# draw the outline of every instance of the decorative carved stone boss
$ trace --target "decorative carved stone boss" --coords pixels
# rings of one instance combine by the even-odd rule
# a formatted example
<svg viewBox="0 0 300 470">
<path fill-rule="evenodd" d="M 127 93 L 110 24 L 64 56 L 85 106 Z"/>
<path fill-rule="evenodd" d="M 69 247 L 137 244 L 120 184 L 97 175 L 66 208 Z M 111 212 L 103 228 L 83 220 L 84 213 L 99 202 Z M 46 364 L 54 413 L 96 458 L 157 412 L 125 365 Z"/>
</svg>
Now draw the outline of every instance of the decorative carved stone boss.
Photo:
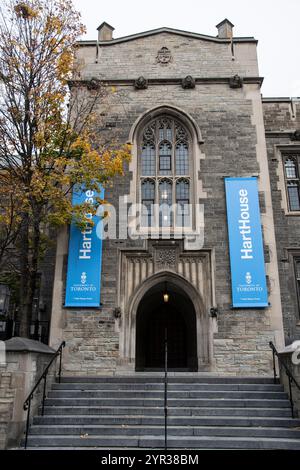
<svg viewBox="0 0 300 470">
<path fill-rule="evenodd" d="M 173 61 L 172 54 L 171 56 L 171 51 L 166 47 L 162 47 L 158 52 L 156 58 L 156 62 L 161 64 L 162 65 L 167 65 L 171 62 Z"/>
<path fill-rule="evenodd" d="M 136 78 L 134 85 L 136 89 L 147 89 L 148 87 L 148 81 L 145 77 L 141 76 L 137 79 Z"/>
<path fill-rule="evenodd" d="M 155 254 L 155 260 L 157 269 L 176 269 L 176 249 L 158 249 Z"/>
</svg>

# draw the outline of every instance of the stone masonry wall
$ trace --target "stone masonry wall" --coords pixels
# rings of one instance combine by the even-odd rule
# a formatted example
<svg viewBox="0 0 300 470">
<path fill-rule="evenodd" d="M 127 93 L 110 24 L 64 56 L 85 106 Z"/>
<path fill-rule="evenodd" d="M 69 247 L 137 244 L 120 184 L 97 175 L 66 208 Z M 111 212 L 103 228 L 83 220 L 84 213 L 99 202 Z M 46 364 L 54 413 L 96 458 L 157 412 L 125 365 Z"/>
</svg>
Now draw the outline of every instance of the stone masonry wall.
<svg viewBox="0 0 300 470">
<path fill-rule="evenodd" d="M 259 167 L 256 157 L 256 139 L 255 130 L 251 122 L 252 105 L 249 100 L 245 100 L 243 90 L 231 90 L 228 86 L 197 86 L 197 90 L 183 90 L 178 86 L 168 86 L 167 91 L 164 86 L 136 92 L 132 87 L 123 88 L 124 103 L 112 106 L 112 114 L 107 114 L 107 122 L 114 122 L 113 133 L 119 133 L 120 139 L 127 141 L 131 125 L 140 114 L 152 107 L 166 102 L 166 90 L 168 102 L 182 108 L 193 117 L 200 127 L 204 141 L 201 151 L 207 156 L 201 162 L 200 178 L 208 197 L 200 201 L 204 206 L 205 228 L 205 248 L 213 249 L 215 253 L 215 280 L 216 300 L 221 313 L 218 320 L 219 332 L 215 335 L 214 348 L 215 363 L 214 368 L 222 373 L 244 374 L 259 373 L 268 373 L 270 369 L 270 356 L 267 342 L 274 339 L 270 325 L 270 310 L 235 311 L 231 310 L 231 295 L 224 184 L 224 176 L 250 176 L 259 172 Z M 113 313 L 117 291 L 118 267 L 118 247 L 128 246 L 128 242 L 106 241 L 104 245 L 101 295 L 103 307 L 96 313 L 88 311 L 66 311 L 67 322 L 64 331 L 64 337 L 69 347 L 69 355 L 65 357 L 65 367 L 69 372 L 81 374 L 106 373 L 116 368 L 118 355 L 118 335 L 116 331 Z M 116 206 L 119 195 L 129 193 L 130 173 L 123 179 L 119 179 L 112 188 L 107 190 L 106 198 Z M 109 135 L 111 131 L 107 126 L 103 132 Z"/>
<path fill-rule="evenodd" d="M 272 196 L 278 257 L 278 263 L 285 337 L 286 343 L 289 344 L 295 340 L 300 338 L 300 308 L 297 302 L 294 267 L 292 258 L 289 254 L 291 249 L 300 255 L 300 213 L 291 215 L 287 209 L 282 158 L 282 152 L 287 152 L 296 148 L 300 154 L 300 141 L 294 140 L 292 135 L 295 131 L 300 129 L 300 105 L 299 100 L 292 103 L 289 99 L 281 100 L 263 101 L 264 115 L 267 143 L 269 170 L 271 181 Z"/>
<path fill-rule="evenodd" d="M 4 366 L 1 365 L 0 368 L 1 381 L 0 382 L 0 449 L 5 449 L 7 445 L 7 434 L 8 424 L 12 418 L 13 410 L 14 397 L 15 391 L 14 381 L 12 377 L 12 373 L 4 370 Z"/>
<path fill-rule="evenodd" d="M 23 409 L 23 404 L 33 386 L 39 378 L 52 357 L 48 354 L 30 352 L 6 352 L 6 365 L 0 365 L 0 449 L 5 449 L 12 446 L 19 446 L 21 440 L 23 436 L 27 414 Z M 31 417 L 36 414 L 41 402 L 42 387 L 35 394 L 31 406 Z M 53 365 L 47 378 L 47 391 L 54 380 L 54 373 L 55 369 Z"/>
<path fill-rule="evenodd" d="M 258 77 L 258 72 L 255 42 L 238 43 L 234 45 L 235 59 L 233 61 L 230 42 L 213 42 L 205 40 L 183 37 L 176 34 L 166 33 L 151 36 L 112 45 L 104 45 L 99 47 L 98 63 L 95 63 L 96 53 L 96 45 L 79 49 L 78 58 L 82 66 L 81 78 L 88 79 L 94 77 L 100 77 L 106 80 L 131 79 L 144 75 L 148 78 L 182 78 L 187 75 L 191 75 L 195 77 L 217 77 L 232 76 L 238 73 L 243 76 Z M 172 59 L 166 67 L 156 63 L 157 52 L 163 47 L 167 47 L 171 51 Z"/>
<path fill-rule="evenodd" d="M 136 120 L 144 113 L 158 106 L 174 106 L 191 116 L 200 128 L 204 142 L 201 146 L 200 171 L 196 178 L 203 191 L 199 202 L 204 205 L 205 240 L 203 249 L 213 252 L 214 264 L 215 299 L 219 309 L 218 328 L 214 335 L 211 370 L 224 374 L 240 374 L 244 375 L 269 374 L 271 370 L 271 356 L 268 346 L 270 340 L 274 341 L 274 329 L 272 325 L 273 308 L 232 310 L 229 257 L 224 182 L 224 176 L 248 176 L 259 175 L 261 169 L 257 154 L 257 138 L 252 97 L 259 97 L 259 82 L 245 85 L 239 89 L 231 89 L 227 83 L 212 83 L 197 83 L 195 89 L 183 89 L 180 83 L 150 84 L 146 90 L 136 90 L 131 83 L 116 85 L 116 94 L 112 94 L 96 109 L 103 122 L 98 130 L 108 139 L 117 135 L 122 143 L 128 141 L 130 131 Z M 100 52 L 99 63 L 95 64 L 93 47 L 81 47 L 80 57 L 85 63 L 81 78 L 102 77 L 113 79 L 137 78 L 141 74 L 148 78 L 181 77 L 188 75 L 207 77 L 228 77 L 236 73 L 257 76 L 256 45 L 252 43 L 241 46 L 239 60 L 233 61 L 227 45 L 185 38 L 174 35 L 163 34 L 122 44 L 104 47 Z M 101 309 L 64 309 L 54 312 L 62 331 L 62 337 L 67 343 L 64 365 L 65 374 L 97 374 L 114 372 L 118 365 L 118 328 L 112 311 L 117 306 L 118 261 L 120 248 L 140 249 L 142 241 L 104 241 L 101 295 Z M 132 175 L 127 169 L 125 178 L 120 178 L 106 192 L 106 199 L 116 206 L 120 195 L 129 194 Z M 173 55 L 173 62 L 167 66 L 155 64 L 156 52 L 163 46 L 169 47 Z M 265 243 L 265 260 L 267 264 L 273 260 Z M 260 193 L 261 209 L 264 213 L 265 190 Z M 268 285 L 272 290 L 272 278 Z"/>
</svg>

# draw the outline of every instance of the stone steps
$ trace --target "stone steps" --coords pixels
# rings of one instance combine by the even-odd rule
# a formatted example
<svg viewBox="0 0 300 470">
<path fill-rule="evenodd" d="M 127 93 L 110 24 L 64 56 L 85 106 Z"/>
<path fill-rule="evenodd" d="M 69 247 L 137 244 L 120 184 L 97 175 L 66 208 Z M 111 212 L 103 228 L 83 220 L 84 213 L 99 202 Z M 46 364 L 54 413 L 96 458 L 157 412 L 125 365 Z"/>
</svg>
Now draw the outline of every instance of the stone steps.
<svg viewBox="0 0 300 470">
<path fill-rule="evenodd" d="M 168 378 L 168 383 L 189 384 L 194 384 L 192 383 L 200 384 L 204 383 L 211 384 L 252 384 L 274 384 L 274 379 L 270 377 L 251 377 L 223 376 L 203 375 L 196 373 L 176 374 L 178 373 L 169 373 Z M 120 384 L 125 383 L 130 384 L 141 383 L 146 384 L 153 383 L 164 384 L 164 373 L 156 373 L 148 374 L 139 373 L 135 375 L 121 376 L 99 376 L 93 377 L 89 376 L 79 377 L 72 377 L 70 376 L 61 378 L 61 383 L 99 383 Z"/>
<path fill-rule="evenodd" d="M 145 436 L 141 437 L 135 436 L 126 437 L 114 436 L 108 437 L 105 435 L 80 437 L 74 436 L 31 436 L 29 439 L 29 444 L 28 448 L 41 446 L 43 448 L 53 448 L 57 449 L 66 447 L 71 448 L 82 448 L 86 447 L 95 449 L 104 448 L 148 448 L 156 448 L 154 449 L 164 448 L 164 438 L 155 436 Z M 293 450 L 300 450 L 300 443 L 299 439 L 268 438 L 252 437 L 220 437 L 216 436 L 206 437 L 199 436 L 189 437 L 180 436 L 172 437 L 168 438 L 168 448 L 181 449 L 238 449 Z"/>
<path fill-rule="evenodd" d="M 68 383 L 62 382 L 53 384 L 52 390 L 55 391 L 68 392 L 66 391 L 76 392 L 77 390 L 88 391 L 96 391 L 107 392 L 122 391 L 126 392 L 129 391 L 140 392 L 157 391 L 159 392 L 164 390 L 164 384 L 162 383 L 117 383 L 95 382 L 72 382 Z M 258 391 L 271 392 L 283 392 L 283 386 L 280 384 L 275 384 L 271 383 L 265 384 L 223 383 L 188 383 L 168 382 L 168 388 L 169 392 L 178 392 L 179 388 L 182 392 L 189 391 L 194 392 L 201 391 L 249 391 L 260 392 Z"/>
<path fill-rule="evenodd" d="M 300 419 L 292 419 L 289 400 L 281 385 L 266 377 L 250 378 L 200 376 L 196 374 L 177 376 L 169 376 L 168 391 L 168 448 L 180 449 L 300 449 Z M 54 384 L 45 403 L 44 416 L 34 416 L 28 439 L 28 449 L 133 448 L 142 448 L 147 449 L 164 447 L 164 387 L 162 374 L 139 375 L 116 377 L 65 377 L 60 384 Z"/>
<path fill-rule="evenodd" d="M 291 413 L 289 408 L 260 408 L 242 407 L 238 408 L 232 407 L 219 408 L 213 407 L 170 407 L 168 410 L 168 415 L 173 416 L 177 415 L 184 416 L 260 416 L 286 417 L 290 417 Z M 48 406 L 46 405 L 44 409 L 44 415 L 71 415 L 75 414 L 80 415 L 127 415 L 127 414 L 143 416 L 150 415 L 156 415 L 163 413 L 163 405 L 159 407 L 146 407 L 142 406 L 138 407 L 118 406 L 98 406 L 100 407 L 84 406 L 77 407 L 71 406 Z"/>
<path fill-rule="evenodd" d="M 140 425 L 110 425 L 110 427 L 103 424 L 99 425 L 92 424 L 82 425 L 62 425 L 58 427 L 53 424 L 51 425 L 41 425 L 33 426 L 31 434 L 38 435 L 63 435 L 74 435 L 82 437 L 86 437 L 92 435 L 106 435 L 142 436 L 147 435 L 160 436 L 164 435 L 164 426 Z M 295 429 L 276 427 L 269 428 L 265 427 L 255 428 L 227 426 L 176 426 L 170 425 L 168 428 L 168 436 L 228 436 L 241 437 L 245 436 L 256 437 L 265 437 L 267 433 L 269 438 L 279 437 L 282 438 L 299 438 L 299 429 Z"/>
<path fill-rule="evenodd" d="M 282 391 L 246 391 L 232 390 L 234 391 L 220 390 L 204 390 L 180 391 L 168 390 L 168 395 L 170 399 L 175 398 L 207 398 L 216 399 L 231 398 L 235 399 L 239 398 L 248 399 L 287 399 L 287 394 Z M 121 398 L 131 399 L 146 398 L 148 397 L 162 399 L 164 396 L 164 391 L 152 390 L 139 391 L 133 390 L 54 390 L 49 393 L 49 398 L 56 398 L 67 399 L 75 397 L 86 398 L 102 398 L 100 399 L 110 398 L 123 399 Z"/>
<path fill-rule="evenodd" d="M 228 416 L 169 416 L 168 423 L 171 426 L 218 426 L 255 427 L 285 427 L 289 428 L 300 427 L 300 419 L 294 419 L 282 417 L 276 417 Z M 49 426 L 54 425 L 97 425 L 120 425 L 124 426 L 134 425 L 143 426 L 164 425 L 164 418 L 161 414 L 158 416 L 107 415 L 94 416 L 88 415 L 47 415 L 34 417 L 33 424 Z M 34 425 L 31 429 L 33 431 Z"/>
<path fill-rule="evenodd" d="M 47 401 L 47 407 L 76 407 L 80 408 L 88 406 L 89 407 L 100 407 L 107 408 L 111 406 L 122 408 L 120 407 L 132 408 L 143 407 L 147 408 L 152 407 L 158 408 L 164 406 L 164 402 L 163 398 L 159 399 L 143 398 L 145 399 L 131 398 L 124 399 L 92 398 L 49 398 Z M 188 408 L 193 407 L 209 407 L 211 406 L 219 408 L 230 407 L 270 408 L 278 407 L 290 409 L 290 404 L 288 400 L 262 399 L 218 399 L 214 398 L 210 399 L 187 399 L 182 398 L 180 399 L 169 399 L 168 402 L 169 407 L 173 408 L 180 407 Z"/>
</svg>

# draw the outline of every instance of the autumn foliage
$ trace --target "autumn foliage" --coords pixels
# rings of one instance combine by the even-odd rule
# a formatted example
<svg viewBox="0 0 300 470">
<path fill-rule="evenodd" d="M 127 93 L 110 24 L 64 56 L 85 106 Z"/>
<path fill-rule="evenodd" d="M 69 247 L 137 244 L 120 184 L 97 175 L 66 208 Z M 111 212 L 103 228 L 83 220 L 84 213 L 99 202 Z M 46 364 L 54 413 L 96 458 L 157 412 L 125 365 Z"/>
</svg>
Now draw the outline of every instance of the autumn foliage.
<svg viewBox="0 0 300 470">
<path fill-rule="evenodd" d="M 99 100 L 103 100 L 111 91 L 98 81 L 91 91 L 77 87 L 71 97 L 69 85 L 71 79 L 78 74 L 76 59 L 76 42 L 85 30 L 70 0 L 7 0 L 1 9 L 0 28 L 0 267 L 7 266 L 19 273 L 21 281 L 21 294 L 20 303 L 24 322 L 23 335 L 26 331 L 31 312 L 39 264 L 47 245 L 50 228 L 70 223 L 74 216 L 79 224 L 85 224 L 84 215 L 88 210 L 85 206 L 72 207 L 70 194 L 74 185 L 78 183 L 93 188 L 111 181 L 115 175 L 122 175 L 124 162 L 129 159 L 130 150 L 128 146 L 115 142 L 102 142 L 95 128 L 94 108 Z M 96 205 L 88 211 L 96 211 Z"/>
</svg>

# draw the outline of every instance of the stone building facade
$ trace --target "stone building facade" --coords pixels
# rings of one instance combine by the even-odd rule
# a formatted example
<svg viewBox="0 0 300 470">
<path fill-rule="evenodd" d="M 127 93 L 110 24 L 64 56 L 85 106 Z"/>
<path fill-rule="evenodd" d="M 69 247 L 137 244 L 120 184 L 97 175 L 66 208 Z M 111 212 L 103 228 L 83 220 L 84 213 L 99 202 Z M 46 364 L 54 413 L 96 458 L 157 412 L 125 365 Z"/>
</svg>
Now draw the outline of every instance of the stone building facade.
<svg viewBox="0 0 300 470">
<path fill-rule="evenodd" d="M 165 322 L 169 324 L 171 337 L 170 352 L 171 368 L 175 370 L 207 372 L 232 375 L 263 375 L 271 372 L 271 355 L 268 343 L 273 340 L 279 348 L 300 336 L 298 294 L 295 268 L 300 249 L 300 209 L 291 212 L 283 157 L 289 152 L 299 159 L 300 106 L 298 102 L 284 99 L 262 99 L 256 52 L 257 42 L 253 37 L 232 37 L 232 25 L 227 19 L 219 24 L 217 37 L 164 28 L 116 39 L 112 37 L 113 28 L 105 22 L 99 27 L 99 40 L 79 42 L 78 61 L 82 67 L 76 85 L 87 91 L 92 80 L 99 80 L 117 90 L 98 105 L 99 131 L 108 139 L 117 137 L 120 142 L 132 143 L 132 158 L 124 177 L 116 179 L 113 186 L 106 189 L 106 199 L 118 208 L 120 196 L 126 196 L 127 207 L 140 201 L 144 190 L 143 182 L 149 183 L 148 190 L 159 197 L 160 183 L 176 200 L 175 188 L 181 181 L 188 186 L 188 198 L 194 207 L 203 207 L 201 213 L 195 208 L 190 215 L 191 232 L 181 238 L 175 236 L 175 227 L 168 238 L 152 237 L 111 238 L 104 241 L 103 248 L 100 308 L 65 308 L 64 304 L 68 250 L 68 227 L 58 233 L 51 320 L 50 345 L 56 347 L 63 339 L 67 343 L 63 366 L 66 375 L 92 375 L 161 369 Z M 224 177 L 252 177 L 257 175 L 269 303 L 267 308 L 232 309 L 230 265 Z M 171 131 L 176 134 L 174 164 L 188 151 L 189 169 L 184 177 L 173 174 L 168 159 L 168 144 L 163 149 L 165 159 L 159 176 L 148 177 L 155 145 L 147 135 L 152 132 L 168 136 Z M 162 311 L 161 301 L 167 285 L 171 314 Z M 192 242 L 195 231 L 203 234 L 200 245 Z M 143 170 L 141 162 L 143 152 L 148 152 L 148 160 Z"/>
<path fill-rule="evenodd" d="M 299 286 L 300 272 L 299 268 L 300 244 L 300 225 L 298 201 L 297 195 L 292 208 L 288 190 L 299 192 L 298 182 L 299 178 L 300 130 L 300 100 L 283 98 L 262 98 L 270 178 L 275 229 L 281 294 L 282 309 L 285 339 L 287 344 L 300 339 L 300 323 Z M 291 171 L 287 168 L 291 165 Z M 294 164 L 296 173 L 294 175 Z"/>
</svg>

